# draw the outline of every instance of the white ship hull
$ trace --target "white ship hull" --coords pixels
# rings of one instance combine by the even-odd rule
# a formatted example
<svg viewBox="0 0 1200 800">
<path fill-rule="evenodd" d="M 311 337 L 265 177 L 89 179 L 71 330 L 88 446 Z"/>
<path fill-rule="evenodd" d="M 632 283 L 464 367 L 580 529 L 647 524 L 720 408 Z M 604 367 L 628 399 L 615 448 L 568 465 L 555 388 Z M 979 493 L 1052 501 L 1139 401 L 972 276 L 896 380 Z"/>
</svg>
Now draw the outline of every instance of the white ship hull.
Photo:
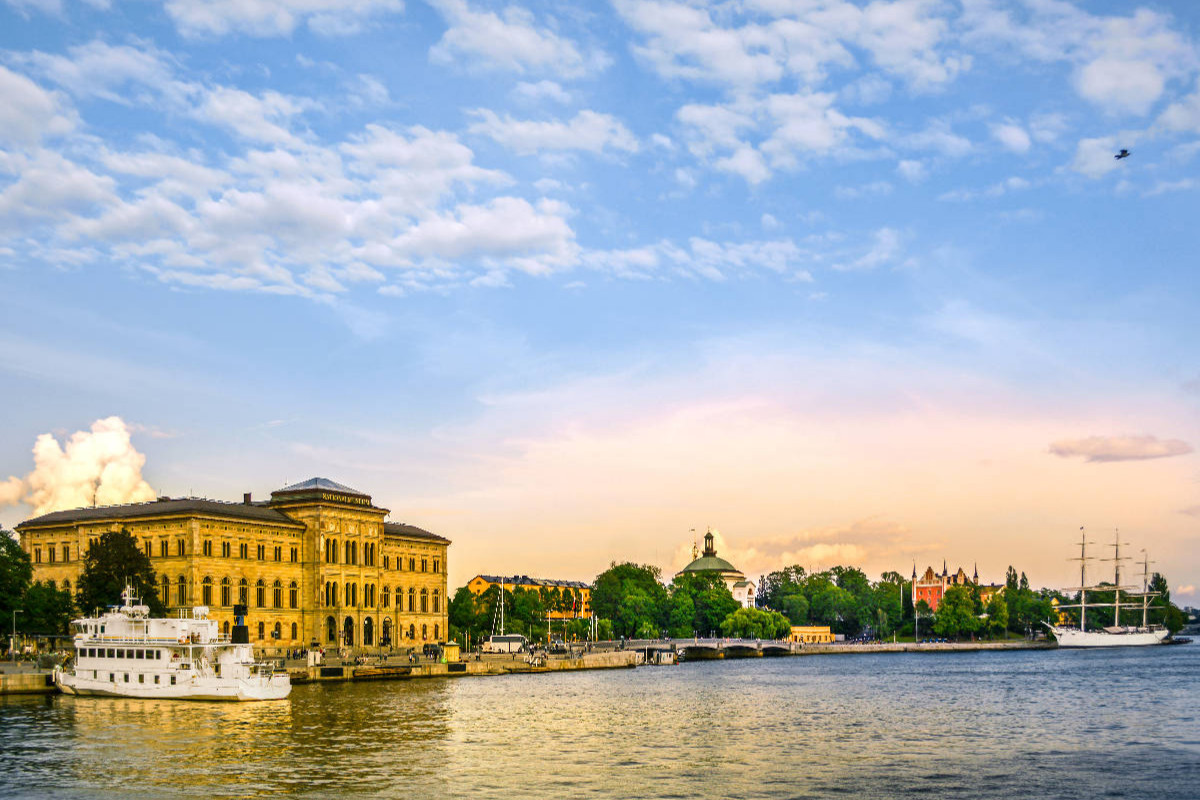
<svg viewBox="0 0 1200 800">
<path fill-rule="evenodd" d="M 56 684 L 64 694 L 80 696 L 101 696 L 152 699 L 172 699 L 210 701 L 262 701 L 288 698 L 291 688 L 290 681 L 286 675 L 280 675 L 255 679 L 231 679 L 209 678 L 196 676 L 193 680 L 172 685 L 158 685 L 138 683 L 115 683 L 97 679 L 81 677 L 74 673 L 58 671 L 55 675 Z"/>
<path fill-rule="evenodd" d="M 1082 631 L 1076 628 L 1049 626 L 1057 639 L 1059 647 L 1068 648 L 1091 648 L 1160 645 L 1170 632 L 1165 629 L 1127 628 Z"/>
</svg>

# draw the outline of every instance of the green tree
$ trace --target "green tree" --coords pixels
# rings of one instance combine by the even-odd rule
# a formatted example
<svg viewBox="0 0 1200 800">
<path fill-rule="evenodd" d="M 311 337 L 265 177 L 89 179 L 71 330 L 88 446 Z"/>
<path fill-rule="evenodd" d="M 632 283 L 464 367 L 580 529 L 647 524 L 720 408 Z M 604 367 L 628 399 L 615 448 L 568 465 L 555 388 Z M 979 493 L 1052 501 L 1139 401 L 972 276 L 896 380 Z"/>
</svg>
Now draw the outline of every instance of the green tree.
<svg viewBox="0 0 1200 800">
<path fill-rule="evenodd" d="M 1009 617 L 1008 607 L 1001 593 L 997 592 L 990 599 L 986 607 L 987 619 L 987 628 L 990 635 L 994 636 L 1003 634 L 1007 628 Z"/>
<path fill-rule="evenodd" d="M 481 629 L 477 623 L 478 611 L 476 607 L 476 599 L 474 594 L 466 585 L 456 591 L 447 607 L 448 621 L 451 628 L 451 636 L 457 637 L 460 642 L 465 645 L 468 638 L 472 642 L 478 642 Z"/>
<path fill-rule="evenodd" d="M 138 546 L 136 539 L 125 529 L 107 532 L 89 546 L 84 557 L 84 566 L 77 585 L 77 605 L 85 614 L 97 609 L 119 604 L 124 587 L 128 582 L 136 594 L 155 616 L 166 612 L 158 594 L 156 577 L 149 558 Z"/>
<path fill-rule="evenodd" d="M 976 630 L 979 620 L 975 613 L 974 602 L 969 591 L 963 586 L 951 586 L 946 591 L 939 604 L 934 623 L 934 630 L 939 636 L 954 638 L 969 634 Z"/>
<path fill-rule="evenodd" d="M 617 635 L 633 636 L 641 626 L 641 621 L 647 621 L 660 630 L 665 626 L 669 612 L 667 589 L 660 582 L 660 569 L 650 565 L 639 565 L 628 562 L 618 564 L 614 561 L 608 569 L 596 577 L 591 596 L 591 606 L 594 614 L 601 619 L 610 620 Z M 627 599 L 634 590 L 641 593 L 632 603 Z M 630 627 L 620 621 L 632 622 L 632 615 L 637 615 L 637 622 Z"/>
<path fill-rule="evenodd" d="M 790 633 L 791 625 L 787 618 L 778 612 L 753 608 L 740 607 L 735 611 L 728 615 L 722 623 L 720 629 L 722 634 L 728 637 L 752 639 L 783 639 Z"/>
<path fill-rule="evenodd" d="M 22 550 L 14 533 L 0 528 L 0 621 L 7 623 L 3 626 L 6 631 L 14 609 L 23 610 L 22 601 L 32 581 L 32 566 L 30 556 Z"/>
<path fill-rule="evenodd" d="M 801 593 L 797 593 L 784 596 L 780 604 L 782 613 L 786 616 L 793 625 L 804 625 L 808 623 L 810 606 L 807 598 Z"/>
<path fill-rule="evenodd" d="M 696 613 L 694 600 L 690 594 L 685 592 L 677 592 L 672 595 L 668 624 L 669 634 L 674 637 L 684 638 L 696 635 L 695 622 Z"/>
<path fill-rule="evenodd" d="M 74 606 L 70 592 L 53 586 L 48 582 L 37 581 L 29 586 L 23 598 L 24 615 L 20 617 L 20 629 L 25 633 L 54 636 L 60 636 L 68 634 Z"/>
</svg>

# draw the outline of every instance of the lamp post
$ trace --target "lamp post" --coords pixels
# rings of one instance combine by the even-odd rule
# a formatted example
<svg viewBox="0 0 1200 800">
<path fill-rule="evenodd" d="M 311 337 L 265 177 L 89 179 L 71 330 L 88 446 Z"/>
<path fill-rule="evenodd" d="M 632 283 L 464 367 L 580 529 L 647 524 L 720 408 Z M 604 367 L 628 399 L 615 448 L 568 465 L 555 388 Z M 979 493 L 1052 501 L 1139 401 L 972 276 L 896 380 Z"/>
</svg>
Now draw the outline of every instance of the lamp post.
<svg viewBox="0 0 1200 800">
<path fill-rule="evenodd" d="M 18 613 L 23 613 L 23 611 L 14 608 L 12 611 L 12 624 L 10 642 L 10 654 L 13 661 L 16 662 L 15 637 L 15 618 Z"/>
</svg>

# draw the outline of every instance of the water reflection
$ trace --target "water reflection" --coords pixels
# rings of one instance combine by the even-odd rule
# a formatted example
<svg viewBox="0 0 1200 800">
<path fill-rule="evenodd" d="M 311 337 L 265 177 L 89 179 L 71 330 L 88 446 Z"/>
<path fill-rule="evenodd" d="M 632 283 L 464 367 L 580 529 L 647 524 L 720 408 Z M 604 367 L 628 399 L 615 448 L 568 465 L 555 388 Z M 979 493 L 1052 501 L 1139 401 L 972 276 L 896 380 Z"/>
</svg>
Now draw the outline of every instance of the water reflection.
<svg viewBox="0 0 1200 800">
<path fill-rule="evenodd" d="M 1200 796 L 1200 734 L 1194 688 L 1200 675 L 1200 647 L 1165 653 L 997 653 L 930 656 L 858 656 L 721 662 L 629 671 L 296 687 L 288 703 L 225 704 L 78 698 L 13 698 L 0 702 L 0 786 L 17 788 L 5 796 L 118 797 L 260 796 L 413 798 L 616 797 L 888 797 L 910 793 L 979 797 Z"/>
</svg>

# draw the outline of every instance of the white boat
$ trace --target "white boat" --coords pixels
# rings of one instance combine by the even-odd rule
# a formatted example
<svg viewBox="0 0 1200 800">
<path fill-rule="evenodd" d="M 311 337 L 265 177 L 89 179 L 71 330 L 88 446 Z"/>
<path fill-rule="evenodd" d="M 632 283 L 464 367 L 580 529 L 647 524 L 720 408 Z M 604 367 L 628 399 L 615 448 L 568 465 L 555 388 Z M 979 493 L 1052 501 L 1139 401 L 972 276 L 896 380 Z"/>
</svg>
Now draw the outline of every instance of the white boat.
<svg viewBox="0 0 1200 800">
<path fill-rule="evenodd" d="M 224 701 L 280 700 L 288 696 L 292 687 L 287 673 L 255 660 L 240 606 L 234 610 L 238 621 L 228 637 L 220 633 L 217 621 L 208 619 L 208 607 L 195 607 L 191 617 L 151 618 L 147 606 L 137 604 L 128 586 L 123 594 L 124 604 L 98 616 L 73 621 L 75 655 L 73 667 L 55 672 L 55 680 L 61 691 L 69 695 Z"/>
<path fill-rule="evenodd" d="M 1159 593 L 1148 590 L 1148 559 L 1143 560 L 1144 573 L 1142 592 L 1130 593 L 1135 587 L 1121 585 L 1121 563 L 1126 560 L 1120 554 L 1119 532 L 1114 538 L 1114 557 L 1106 560 L 1114 562 L 1114 584 L 1089 586 L 1087 582 L 1087 562 L 1093 559 L 1086 553 L 1086 535 L 1081 527 L 1081 556 L 1075 559 L 1081 561 L 1081 581 L 1079 586 L 1066 591 L 1079 591 L 1080 603 L 1066 604 L 1059 608 L 1080 608 L 1080 624 L 1078 628 L 1046 623 L 1061 648 L 1092 648 L 1159 645 L 1170 633 L 1164 626 L 1148 624 L 1149 598 Z M 1126 598 L 1141 598 L 1142 625 L 1128 625 L 1116 624 L 1090 630 L 1086 628 L 1087 608 L 1111 608 L 1113 622 L 1120 622 L 1122 608 L 1137 607 L 1131 603 L 1121 604 L 1123 591 Z M 1087 591 L 1113 592 L 1114 601 L 1110 603 L 1087 603 Z"/>
</svg>

